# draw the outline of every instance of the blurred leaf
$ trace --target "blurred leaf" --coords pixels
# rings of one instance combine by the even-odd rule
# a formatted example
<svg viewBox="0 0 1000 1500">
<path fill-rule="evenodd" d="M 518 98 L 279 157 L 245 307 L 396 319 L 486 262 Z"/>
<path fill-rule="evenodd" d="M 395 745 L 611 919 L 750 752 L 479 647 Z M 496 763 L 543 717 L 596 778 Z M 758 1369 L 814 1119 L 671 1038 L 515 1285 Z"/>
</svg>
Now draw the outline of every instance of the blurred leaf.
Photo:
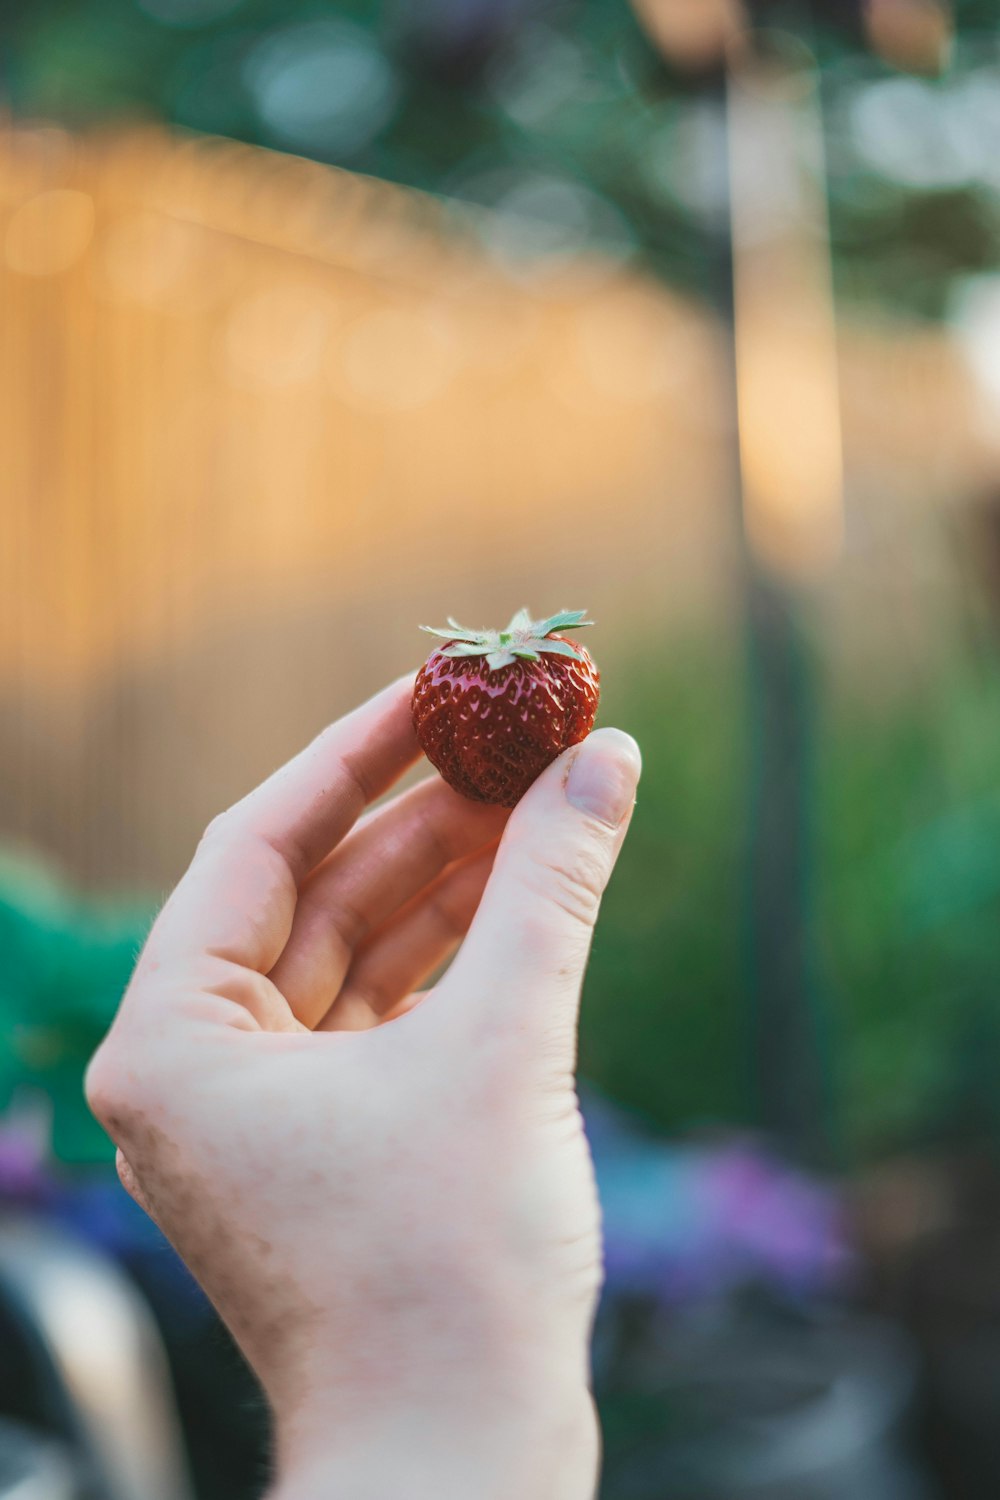
<svg viewBox="0 0 1000 1500">
<path fill-rule="evenodd" d="M 7 856 L 0 860 L 0 949 L 5 957 L 0 973 L 0 1025 L 6 1041 L 0 1051 L 0 1110 L 6 1106 L 17 1088 L 42 1089 L 54 1103 L 54 1148 L 60 1159 L 73 1162 L 105 1159 L 114 1154 L 108 1140 L 87 1111 L 82 1094 L 83 1069 L 112 1019 L 148 926 L 149 908 L 144 902 L 83 901 L 37 864 Z"/>
</svg>

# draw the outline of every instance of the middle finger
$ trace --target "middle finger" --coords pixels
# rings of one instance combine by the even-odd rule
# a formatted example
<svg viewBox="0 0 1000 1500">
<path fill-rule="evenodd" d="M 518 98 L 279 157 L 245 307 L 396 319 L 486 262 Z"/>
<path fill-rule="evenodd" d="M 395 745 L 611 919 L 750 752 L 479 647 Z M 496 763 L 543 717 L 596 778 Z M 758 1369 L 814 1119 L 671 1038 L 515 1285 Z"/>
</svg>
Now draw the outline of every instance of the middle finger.
<svg viewBox="0 0 1000 1500">
<path fill-rule="evenodd" d="M 510 810 L 468 801 L 435 776 L 404 792 L 368 816 L 309 877 L 300 890 L 289 940 L 269 975 L 298 1019 L 311 1028 L 326 1014 L 347 973 L 355 947 L 378 925 L 432 881 L 446 866 L 497 840 Z"/>
</svg>

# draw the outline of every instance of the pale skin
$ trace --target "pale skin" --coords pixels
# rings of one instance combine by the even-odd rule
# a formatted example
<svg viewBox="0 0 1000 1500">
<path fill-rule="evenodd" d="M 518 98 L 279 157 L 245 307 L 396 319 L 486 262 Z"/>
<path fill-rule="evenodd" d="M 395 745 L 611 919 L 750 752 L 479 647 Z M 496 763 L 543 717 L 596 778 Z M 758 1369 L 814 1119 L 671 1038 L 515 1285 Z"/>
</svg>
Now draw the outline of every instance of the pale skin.
<svg viewBox="0 0 1000 1500">
<path fill-rule="evenodd" d="M 601 1275 L 599 1210 L 573 1082 L 580 987 L 599 904 L 631 818 L 640 759 L 632 739 L 607 729 L 561 755 L 510 814 L 465 801 L 434 776 L 365 812 L 418 759 L 404 678 L 325 731 L 299 755 L 209 825 L 186 872 L 154 924 L 114 1024 L 87 1072 L 87 1099 L 115 1142 L 122 1182 L 174 1243 L 239 1343 L 272 1404 L 276 1439 L 275 1500 L 591 1500 L 597 1484 L 599 1436 L 589 1383 L 589 1337 Z M 457 947 L 455 959 L 432 989 L 420 988 Z"/>
</svg>

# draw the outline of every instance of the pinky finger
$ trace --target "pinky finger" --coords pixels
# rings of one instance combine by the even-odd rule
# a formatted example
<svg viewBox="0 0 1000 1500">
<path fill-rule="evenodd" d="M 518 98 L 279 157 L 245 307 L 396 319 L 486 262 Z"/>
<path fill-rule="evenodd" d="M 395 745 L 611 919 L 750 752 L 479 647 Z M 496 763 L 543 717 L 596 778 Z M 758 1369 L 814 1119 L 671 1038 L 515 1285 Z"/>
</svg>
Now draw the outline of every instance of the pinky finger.
<svg viewBox="0 0 1000 1500">
<path fill-rule="evenodd" d="M 452 955 L 471 924 L 493 865 L 496 844 L 452 866 L 380 928 L 357 950 L 341 991 L 317 1029 L 324 1030 L 364 1030 L 407 1012 L 421 997 L 412 993 L 429 974 Z"/>
</svg>

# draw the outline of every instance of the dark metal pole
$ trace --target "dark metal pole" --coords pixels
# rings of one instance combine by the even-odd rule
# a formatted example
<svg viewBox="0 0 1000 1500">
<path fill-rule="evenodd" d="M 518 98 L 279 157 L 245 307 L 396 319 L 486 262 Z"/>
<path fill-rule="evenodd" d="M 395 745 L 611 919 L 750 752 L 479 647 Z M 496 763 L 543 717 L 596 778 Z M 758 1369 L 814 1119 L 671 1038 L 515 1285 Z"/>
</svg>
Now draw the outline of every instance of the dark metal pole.
<svg viewBox="0 0 1000 1500">
<path fill-rule="evenodd" d="M 716 252 L 719 302 L 726 329 L 733 491 L 742 542 L 738 583 L 746 642 L 747 812 L 745 923 L 750 1108 L 754 1119 L 790 1156 L 817 1165 L 828 1164 L 832 1153 L 827 1049 L 814 977 L 813 949 L 814 931 L 812 875 L 812 700 L 807 658 L 794 594 L 786 583 L 765 571 L 749 546 L 743 521 L 743 477 L 740 460 L 734 285 L 734 253 L 730 219 L 728 232 L 719 233 Z M 721 108 L 731 110 L 728 82 Z"/>
</svg>

